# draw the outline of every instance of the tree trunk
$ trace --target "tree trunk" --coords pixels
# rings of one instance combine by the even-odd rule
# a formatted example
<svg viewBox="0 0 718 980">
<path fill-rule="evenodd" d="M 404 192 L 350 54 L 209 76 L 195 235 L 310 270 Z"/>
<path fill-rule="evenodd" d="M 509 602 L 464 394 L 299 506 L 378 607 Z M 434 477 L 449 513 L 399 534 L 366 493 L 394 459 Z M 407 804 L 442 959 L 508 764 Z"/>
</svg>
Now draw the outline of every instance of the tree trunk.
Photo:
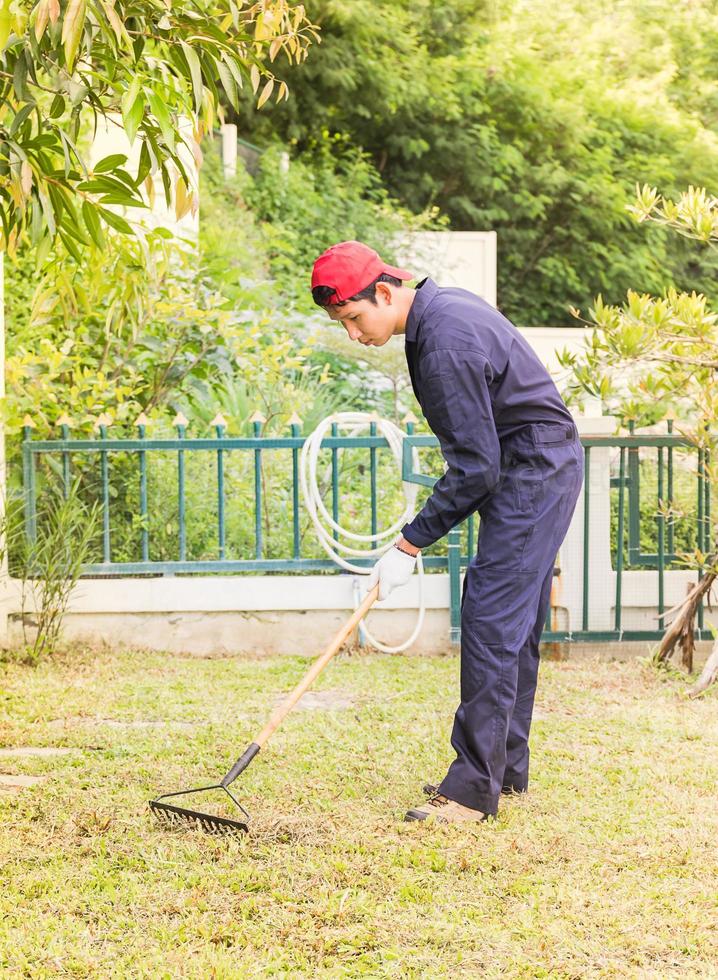
<svg viewBox="0 0 718 980">
<path fill-rule="evenodd" d="M 654 659 L 654 663 L 663 663 L 669 659 L 676 645 L 680 644 L 684 661 L 692 660 L 696 611 L 704 595 L 709 594 L 716 577 L 716 573 L 710 573 L 694 584 L 683 602 L 669 610 L 663 615 L 664 623 L 666 617 L 675 612 L 675 617 L 666 630 Z"/>
<path fill-rule="evenodd" d="M 705 690 L 718 679 L 718 637 L 714 642 L 712 650 L 708 658 L 701 674 L 698 680 L 688 693 L 690 698 L 695 698 Z"/>
</svg>

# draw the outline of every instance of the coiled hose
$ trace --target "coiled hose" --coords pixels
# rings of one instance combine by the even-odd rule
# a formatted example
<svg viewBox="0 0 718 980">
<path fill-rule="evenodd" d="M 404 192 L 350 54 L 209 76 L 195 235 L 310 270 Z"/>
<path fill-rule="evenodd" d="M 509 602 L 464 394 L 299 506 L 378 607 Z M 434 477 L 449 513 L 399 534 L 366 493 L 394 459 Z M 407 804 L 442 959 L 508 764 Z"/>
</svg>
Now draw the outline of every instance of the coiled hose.
<svg viewBox="0 0 718 980">
<path fill-rule="evenodd" d="M 418 484 L 402 481 L 405 507 L 397 521 L 385 530 L 378 530 L 375 535 L 358 534 L 342 527 L 333 520 L 323 503 L 317 471 L 322 440 L 333 424 L 348 430 L 347 435 L 356 436 L 372 424 L 376 424 L 377 434 L 383 436 L 389 445 L 401 473 L 403 433 L 391 420 L 379 418 L 375 413 L 355 412 L 339 412 L 325 418 L 306 439 L 301 451 L 299 472 L 301 489 L 305 504 L 322 547 L 334 562 L 348 571 L 361 575 L 369 574 L 372 569 L 354 564 L 341 555 L 364 558 L 378 557 L 393 546 L 394 538 L 404 524 L 414 517 Z M 404 643 L 396 646 L 388 646 L 375 639 L 364 625 L 364 632 L 367 640 L 375 649 L 388 653 L 402 652 L 412 645 L 420 633 L 425 616 L 423 563 L 420 553 L 417 560 L 419 579 L 419 615 L 414 631 Z M 375 540 L 389 538 L 389 542 L 373 547 L 358 548 L 334 539 L 332 531 L 355 542 L 371 542 Z M 420 471 L 418 452 L 413 449 L 413 466 L 415 471 Z"/>
</svg>

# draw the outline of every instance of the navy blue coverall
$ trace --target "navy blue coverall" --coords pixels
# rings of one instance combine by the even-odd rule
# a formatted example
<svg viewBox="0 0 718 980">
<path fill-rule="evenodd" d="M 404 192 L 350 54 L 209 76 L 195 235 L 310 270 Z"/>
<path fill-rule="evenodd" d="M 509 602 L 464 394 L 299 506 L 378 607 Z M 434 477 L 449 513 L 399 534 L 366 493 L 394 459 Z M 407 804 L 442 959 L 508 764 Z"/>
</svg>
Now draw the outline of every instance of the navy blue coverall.
<svg viewBox="0 0 718 980">
<path fill-rule="evenodd" d="M 430 277 L 420 281 L 406 321 L 405 350 L 413 388 L 430 428 L 438 438 L 447 467 L 421 511 L 401 530 L 406 540 L 420 548 L 428 547 L 477 510 L 480 517 L 478 550 L 466 570 L 462 591 L 460 704 L 456 713 L 451 740 L 456 756 L 438 789 L 448 798 L 490 814 L 496 814 L 501 791 L 524 791 L 528 785 L 529 753 L 528 741 L 538 673 L 540 636 L 547 616 L 555 558 L 570 524 L 583 479 L 583 453 L 575 424 L 547 371 L 520 332 L 494 308 L 467 289 L 439 287 Z"/>
</svg>

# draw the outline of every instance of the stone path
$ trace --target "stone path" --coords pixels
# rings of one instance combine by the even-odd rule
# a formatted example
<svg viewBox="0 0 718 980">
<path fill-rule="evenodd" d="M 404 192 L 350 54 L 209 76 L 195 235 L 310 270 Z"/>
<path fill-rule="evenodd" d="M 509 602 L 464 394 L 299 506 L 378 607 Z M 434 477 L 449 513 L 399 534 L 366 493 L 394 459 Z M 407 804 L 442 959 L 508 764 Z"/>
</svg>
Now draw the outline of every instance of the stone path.
<svg viewBox="0 0 718 980">
<path fill-rule="evenodd" d="M 68 747 L 17 746 L 0 748 L 0 759 L 9 758 L 15 758 L 20 759 L 32 757 L 53 757 L 66 755 L 78 750 Z M 5 790 L 16 792 L 22 789 L 34 786 L 43 781 L 47 777 L 29 775 L 0 773 L 0 791 Z"/>
<path fill-rule="evenodd" d="M 309 691 L 304 694 L 293 710 L 313 710 L 322 709 L 326 710 L 339 709 L 345 709 L 351 707 L 355 704 L 355 697 L 346 691 L 336 690 L 315 691 Z M 282 703 L 287 695 L 280 695 L 275 700 L 275 705 Z"/>
<path fill-rule="evenodd" d="M 116 719 L 81 716 L 69 716 L 71 717 L 53 719 L 47 722 L 48 727 L 55 728 L 82 726 L 106 726 L 114 728 L 131 729 L 141 729 L 157 727 L 173 727 L 188 730 L 196 728 L 199 722 L 189 722 L 157 719 L 153 720 L 134 719 L 125 721 Z"/>
<path fill-rule="evenodd" d="M 41 782 L 45 777 L 22 775 L 16 775 L 0 774 L 0 790 L 7 789 L 14 791 L 33 786 Z"/>
</svg>

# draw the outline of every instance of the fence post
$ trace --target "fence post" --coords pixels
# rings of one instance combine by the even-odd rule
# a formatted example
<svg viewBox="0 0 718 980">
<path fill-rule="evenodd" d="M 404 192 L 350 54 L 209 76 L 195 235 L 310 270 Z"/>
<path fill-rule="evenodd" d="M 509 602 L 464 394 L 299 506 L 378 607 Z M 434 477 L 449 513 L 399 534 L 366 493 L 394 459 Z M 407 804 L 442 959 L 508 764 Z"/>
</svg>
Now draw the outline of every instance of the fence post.
<svg viewBox="0 0 718 980">
<path fill-rule="evenodd" d="M 70 488 L 70 453 L 65 450 L 62 454 L 63 476 L 63 493 L 64 499 L 68 499 Z M 61 438 L 65 441 L 69 439 L 70 434 L 69 430 L 72 423 L 71 419 L 64 411 L 55 424 L 61 428 Z"/>
<path fill-rule="evenodd" d="M 225 179 L 236 175 L 237 167 L 237 128 L 236 124 L 224 124 L 221 126 L 222 148 L 222 154 L 223 170 Z"/>
<path fill-rule="evenodd" d="M 103 562 L 110 564 L 111 559 L 110 542 L 110 525 L 109 510 L 110 506 L 109 485 L 109 463 L 107 451 L 102 450 L 100 454 L 102 492 L 103 502 L 102 510 L 103 520 Z M 107 439 L 107 426 L 113 421 L 108 413 L 101 413 L 95 424 L 95 428 L 99 428 L 101 441 Z M 64 476 L 66 491 L 69 487 L 69 453 L 63 453 L 63 457 L 68 457 L 66 467 L 64 471 Z M 67 425 L 63 425 L 63 439 L 69 438 L 66 433 Z"/>
<path fill-rule="evenodd" d="M 186 561 L 186 531 L 185 508 L 185 471 L 184 450 L 178 449 L 177 455 L 178 467 L 178 525 L 179 547 L 179 561 Z M 177 430 L 177 437 L 182 441 L 185 437 L 186 428 L 189 420 L 179 411 L 173 420 L 173 424 Z"/>
<path fill-rule="evenodd" d="M 612 607 L 615 601 L 615 576 L 611 561 L 610 469 L 612 449 L 594 446 L 590 452 L 590 471 L 577 502 L 569 529 L 560 551 L 561 561 L 562 603 L 568 611 L 568 630 L 575 633 L 585 626 L 590 630 L 611 630 L 613 626 Z M 588 417 L 577 415 L 575 421 L 581 436 L 614 434 L 618 420 L 609 416 Z M 584 594 L 589 596 L 586 621 L 584 619 Z M 588 513 L 588 536 L 584 532 L 585 514 Z M 584 542 L 587 536 L 589 544 L 588 554 L 584 555 Z"/>
<path fill-rule="evenodd" d="M 147 466 L 146 451 L 141 449 L 138 453 L 140 476 L 140 509 L 142 561 L 149 562 L 149 544 L 147 482 Z M 138 429 L 139 439 L 144 441 L 146 433 L 146 427 L 149 422 L 148 418 L 142 410 L 134 424 Z"/>
<path fill-rule="evenodd" d="M 300 506 L 299 483 L 299 459 L 300 449 L 295 447 L 292 451 L 292 468 L 293 472 L 292 499 L 293 543 L 293 558 L 300 558 L 300 525 L 299 510 Z M 301 434 L 302 420 L 297 413 L 293 412 L 289 420 L 292 438 L 299 438 Z"/>
<path fill-rule="evenodd" d="M 221 441 L 224 437 L 227 422 L 219 411 L 210 424 L 215 427 L 216 438 L 219 444 L 217 451 L 217 475 L 218 541 L 219 560 L 225 560 L 225 523 L 224 506 L 225 502 L 224 485 L 224 466 L 223 451 L 221 447 Z"/>
<path fill-rule="evenodd" d="M 460 581 L 461 565 L 461 533 L 459 528 L 453 528 L 448 535 L 448 555 L 447 559 L 450 591 L 450 644 L 455 645 L 460 644 L 461 636 L 461 585 Z"/>
<path fill-rule="evenodd" d="M 257 447 L 254 451 L 254 480 L 255 502 L 255 556 L 258 561 L 262 558 L 263 549 L 262 526 L 262 502 L 261 461 L 262 449 Z M 261 427 L 267 419 L 257 410 L 250 416 L 249 421 L 253 427 L 253 435 L 256 440 L 261 438 Z"/>
<path fill-rule="evenodd" d="M 34 542 L 36 538 L 36 530 L 35 459 L 29 445 L 32 435 L 32 428 L 36 427 L 30 415 L 25 415 L 23 422 L 23 469 L 25 534 L 29 540 Z"/>
</svg>

